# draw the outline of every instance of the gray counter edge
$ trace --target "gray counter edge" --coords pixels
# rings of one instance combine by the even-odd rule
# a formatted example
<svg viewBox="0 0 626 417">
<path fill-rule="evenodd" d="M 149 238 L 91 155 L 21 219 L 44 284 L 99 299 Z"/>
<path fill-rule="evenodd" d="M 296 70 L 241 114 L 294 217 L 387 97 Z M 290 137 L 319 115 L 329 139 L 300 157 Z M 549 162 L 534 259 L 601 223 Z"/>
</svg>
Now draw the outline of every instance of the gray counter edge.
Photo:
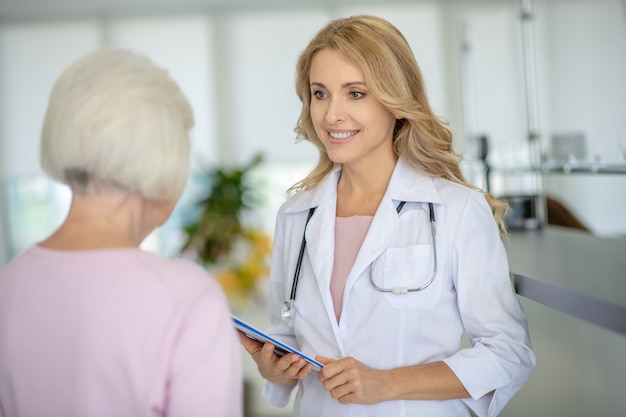
<svg viewBox="0 0 626 417">
<path fill-rule="evenodd" d="M 557 287 L 523 275 L 510 273 L 517 294 L 546 306 L 621 334 L 626 336 L 626 308 L 565 289 Z"/>
</svg>

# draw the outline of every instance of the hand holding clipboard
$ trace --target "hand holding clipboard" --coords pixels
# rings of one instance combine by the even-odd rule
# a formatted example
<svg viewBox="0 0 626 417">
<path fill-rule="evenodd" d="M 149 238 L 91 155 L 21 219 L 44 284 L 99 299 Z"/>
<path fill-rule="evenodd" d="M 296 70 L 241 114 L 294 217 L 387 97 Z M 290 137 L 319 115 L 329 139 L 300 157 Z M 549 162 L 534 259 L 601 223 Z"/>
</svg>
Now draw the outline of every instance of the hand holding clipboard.
<svg viewBox="0 0 626 417">
<path fill-rule="evenodd" d="M 313 365 L 313 370 L 318 371 L 323 367 L 323 364 L 308 356 L 296 349 L 276 339 L 245 322 L 233 315 L 232 318 L 235 328 L 245 334 L 250 338 L 258 341 L 262 343 L 271 342 L 275 347 L 274 351 L 277 355 L 281 356 L 287 353 L 294 353 Z"/>
</svg>

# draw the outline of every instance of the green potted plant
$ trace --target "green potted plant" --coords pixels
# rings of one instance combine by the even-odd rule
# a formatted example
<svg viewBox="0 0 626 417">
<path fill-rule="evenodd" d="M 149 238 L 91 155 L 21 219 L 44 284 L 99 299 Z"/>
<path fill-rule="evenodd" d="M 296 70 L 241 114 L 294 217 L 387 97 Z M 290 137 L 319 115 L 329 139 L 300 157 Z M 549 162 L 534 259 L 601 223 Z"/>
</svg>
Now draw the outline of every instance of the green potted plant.
<svg viewBox="0 0 626 417">
<path fill-rule="evenodd" d="M 186 239 L 181 251 L 187 253 L 191 252 L 198 262 L 211 271 L 213 275 L 222 286 L 232 305 L 245 305 L 252 299 L 260 295 L 260 284 L 267 278 L 269 271 L 269 259 L 271 251 L 271 239 L 262 229 L 243 225 L 242 218 L 245 212 L 253 210 L 259 203 L 255 185 L 251 180 L 250 174 L 263 160 L 262 155 L 258 154 L 247 165 L 232 168 L 218 167 L 209 169 L 201 173 L 199 179 L 207 186 L 206 195 L 195 204 L 199 213 L 184 225 Z"/>
</svg>

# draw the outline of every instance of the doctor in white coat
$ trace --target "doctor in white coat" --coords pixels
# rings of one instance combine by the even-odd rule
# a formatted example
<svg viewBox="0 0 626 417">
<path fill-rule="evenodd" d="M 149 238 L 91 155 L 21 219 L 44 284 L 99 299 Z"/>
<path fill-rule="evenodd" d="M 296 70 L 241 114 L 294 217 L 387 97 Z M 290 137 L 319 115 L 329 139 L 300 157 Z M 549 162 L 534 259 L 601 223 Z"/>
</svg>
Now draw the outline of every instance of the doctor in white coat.
<svg viewBox="0 0 626 417">
<path fill-rule="evenodd" d="M 408 44 L 398 30 L 382 18 L 359 16 L 330 22 L 310 43 L 298 60 L 296 87 L 303 106 L 296 131 L 320 149 L 319 165 L 293 189 L 298 192 L 282 206 L 277 216 L 270 282 L 271 334 L 325 365 L 318 373 L 298 355 L 275 356 L 272 343 L 261 344 L 242 335 L 241 342 L 257 363 L 260 373 L 268 380 L 263 394 L 275 406 L 285 406 L 297 386 L 294 416 L 469 416 L 468 405 L 479 416 L 496 416 L 529 377 L 535 363 L 524 314 L 509 280 L 506 254 L 501 239 L 504 204 L 465 183 L 452 148 L 452 134 L 430 109 L 419 70 Z M 460 341 L 465 333 L 471 346 L 463 349 Z"/>
</svg>

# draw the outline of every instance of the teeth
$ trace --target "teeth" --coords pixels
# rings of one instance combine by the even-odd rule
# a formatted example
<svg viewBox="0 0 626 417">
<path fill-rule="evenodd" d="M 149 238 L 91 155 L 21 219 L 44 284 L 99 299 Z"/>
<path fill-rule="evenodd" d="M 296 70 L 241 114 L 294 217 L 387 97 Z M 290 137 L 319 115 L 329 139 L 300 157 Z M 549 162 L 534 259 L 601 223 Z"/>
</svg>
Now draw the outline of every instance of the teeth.
<svg viewBox="0 0 626 417">
<path fill-rule="evenodd" d="M 351 132 L 342 132 L 344 133 L 329 132 L 329 134 L 332 138 L 337 139 L 345 139 L 354 135 L 358 132 L 357 131 L 353 131 Z"/>
</svg>

